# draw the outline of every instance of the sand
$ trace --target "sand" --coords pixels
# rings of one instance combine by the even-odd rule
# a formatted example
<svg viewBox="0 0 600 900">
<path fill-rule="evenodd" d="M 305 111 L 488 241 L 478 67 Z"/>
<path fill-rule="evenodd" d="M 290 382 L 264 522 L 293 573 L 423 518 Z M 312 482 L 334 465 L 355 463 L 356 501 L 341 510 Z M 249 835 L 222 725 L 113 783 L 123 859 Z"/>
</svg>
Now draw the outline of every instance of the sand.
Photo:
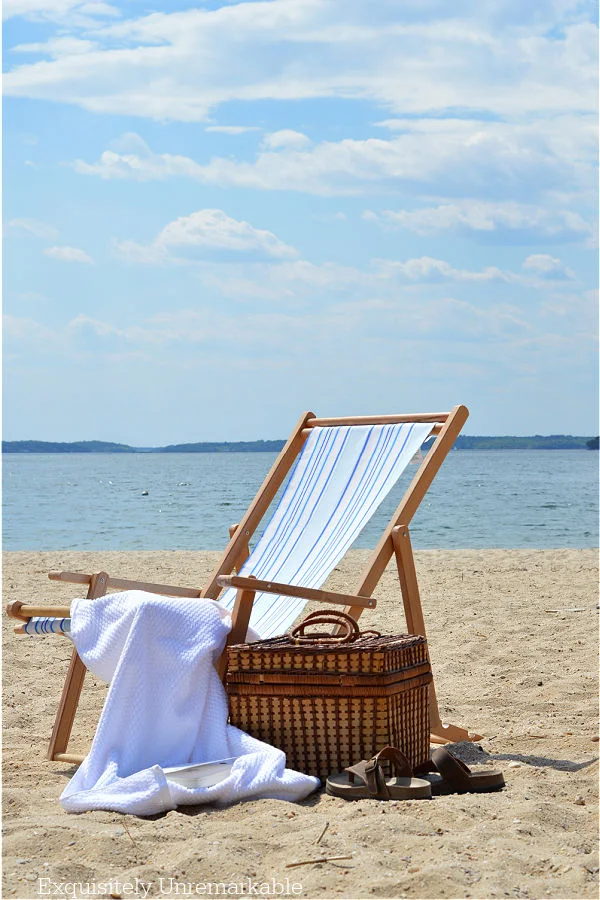
<svg viewBox="0 0 600 900">
<path fill-rule="evenodd" d="M 231 894 L 277 881 L 306 898 L 410 897 L 415 898 L 477 897 L 583 898 L 597 896 L 597 689 L 597 553 L 591 550 L 427 551 L 416 554 L 439 703 L 444 718 L 485 735 L 479 743 L 455 747 L 467 762 L 501 766 L 508 785 L 502 793 L 444 796 L 429 801 L 348 803 L 320 792 L 300 805 L 261 799 L 224 809 L 193 807 L 145 820 L 102 811 L 70 816 L 57 801 L 74 768 L 44 759 L 71 645 L 64 637 L 18 638 L 4 616 L 4 897 L 67 896 L 74 881 L 100 896 L 159 896 L 203 896 L 196 884 L 226 882 Z M 184 552 L 113 553 L 21 552 L 4 555 L 4 600 L 63 602 L 77 595 L 76 587 L 48 582 L 44 574 L 51 569 L 94 571 L 104 568 L 112 574 L 187 585 L 202 584 L 217 554 Z M 388 569 L 376 593 L 380 605 L 363 619 L 388 634 L 403 631 L 402 607 L 394 569 Z M 93 733 L 106 688 L 88 675 L 70 749 L 84 751 Z M 336 590 L 352 590 L 366 553 L 357 550 L 328 582 Z M 286 868 L 286 864 L 322 856 L 347 856 L 351 859 Z M 138 878 L 137 894 L 128 889 Z"/>
</svg>

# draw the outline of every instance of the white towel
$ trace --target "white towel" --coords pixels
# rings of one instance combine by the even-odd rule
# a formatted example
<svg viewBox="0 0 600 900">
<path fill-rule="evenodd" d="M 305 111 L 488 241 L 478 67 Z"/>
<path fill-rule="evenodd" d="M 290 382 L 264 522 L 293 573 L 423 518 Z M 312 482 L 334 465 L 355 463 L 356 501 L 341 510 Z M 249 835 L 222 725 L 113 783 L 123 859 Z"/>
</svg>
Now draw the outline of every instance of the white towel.
<svg viewBox="0 0 600 900">
<path fill-rule="evenodd" d="M 216 803 L 223 804 L 255 797 L 300 801 L 319 786 L 318 779 L 285 768 L 285 754 L 228 724 L 227 696 L 213 665 L 223 649 L 231 624 L 230 616 L 213 601 L 167 598 L 135 590 L 92 599 L 76 599 L 71 606 L 71 637 L 87 669 L 111 684 L 90 751 L 60 797 L 63 808 L 73 813 L 98 808 L 149 816 L 185 804 Z M 188 789 L 166 779 L 162 768 L 228 758 L 238 757 L 228 778 L 213 787 Z"/>
</svg>

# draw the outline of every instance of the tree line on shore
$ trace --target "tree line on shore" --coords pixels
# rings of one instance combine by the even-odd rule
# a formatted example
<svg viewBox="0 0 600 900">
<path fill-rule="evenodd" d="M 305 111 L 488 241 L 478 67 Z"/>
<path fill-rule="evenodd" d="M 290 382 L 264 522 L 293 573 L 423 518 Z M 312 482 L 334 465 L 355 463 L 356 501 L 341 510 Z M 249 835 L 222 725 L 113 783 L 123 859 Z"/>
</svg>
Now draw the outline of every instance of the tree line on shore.
<svg viewBox="0 0 600 900">
<path fill-rule="evenodd" d="M 130 445 L 101 441 L 53 442 L 30 440 L 23 441 L 2 441 L 2 453 L 166 453 L 279 452 L 284 445 L 285 440 L 268 440 L 229 442 L 203 442 L 168 445 L 163 447 L 134 447 Z M 567 435 L 501 436 L 481 436 L 459 435 L 454 446 L 456 450 L 557 449 L 599 449 L 599 438 Z"/>
</svg>

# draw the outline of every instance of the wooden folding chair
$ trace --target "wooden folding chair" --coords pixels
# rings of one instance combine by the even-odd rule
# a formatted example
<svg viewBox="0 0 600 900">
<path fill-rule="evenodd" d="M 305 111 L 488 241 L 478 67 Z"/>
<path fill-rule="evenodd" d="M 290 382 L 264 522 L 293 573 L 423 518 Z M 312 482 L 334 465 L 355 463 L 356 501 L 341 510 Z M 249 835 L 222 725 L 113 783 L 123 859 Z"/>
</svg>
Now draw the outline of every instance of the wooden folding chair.
<svg viewBox="0 0 600 900">
<path fill-rule="evenodd" d="M 237 591 L 232 614 L 232 627 L 227 644 L 241 643 L 245 639 L 255 596 L 258 592 L 344 606 L 347 613 L 358 619 L 364 608 L 375 608 L 376 602 L 371 596 L 393 555 L 396 561 L 408 633 L 426 635 L 425 627 L 409 530 L 411 520 L 468 416 L 466 406 L 456 406 L 449 413 L 328 418 L 318 418 L 309 411 L 301 417 L 242 520 L 230 528 L 230 541 L 204 589 L 186 588 L 114 578 L 103 572 L 92 575 L 66 572 L 48 574 L 51 580 L 88 585 L 88 598 L 98 598 L 110 590 L 142 590 L 169 596 L 218 599 L 223 588 L 233 588 Z M 249 557 L 249 542 L 299 454 L 312 429 L 359 425 L 384 425 L 397 423 L 430 423 L 434 439 L 369 560 L 355 594 L 345 594 L 274 582 L 235 574 Z M 76 763 L 82 762 L 83 755 L 66 752 L 86 670 L 74 649 L 59 705 L 48 751 L 48 759 Z M 480 739 L 480 735 L 471 735 L 464 728 L 442 723 L 433 682 L 430 687 L 430 725 L 432 743 L 442 743 Z M 28 606 L 16 601 L 7 607 L 8 614 L 24 621 L 35 616 L 69 616 L 69 607 Z M 224 675 L 226 651 L 220 660 L 220 674 Z M 14 630 L 23 633 L 25 627 L 21 625 Z"/>
</svg>

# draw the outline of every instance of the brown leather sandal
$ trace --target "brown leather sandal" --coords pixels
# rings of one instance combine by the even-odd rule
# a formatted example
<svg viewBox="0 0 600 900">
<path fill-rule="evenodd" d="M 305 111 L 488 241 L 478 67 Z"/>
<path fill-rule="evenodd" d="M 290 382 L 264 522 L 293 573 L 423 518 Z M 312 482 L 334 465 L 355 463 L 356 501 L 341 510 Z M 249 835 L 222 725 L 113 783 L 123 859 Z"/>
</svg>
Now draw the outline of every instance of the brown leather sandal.
<svg viewBox="0 0 600 900">
<path fill-rule="evenodd" d="M 499 790 L 506 786 L 503 774 L 500 770 L 484 768 L 475 772 L 443 746 L 432 752 L 431 761 L 438 774 L 422 776 L 430 783 L 434 795 L 454 793 L 485 792 Z"/>
<path fill-rule="evenodd" d="M 412 772 L 409 762 L 401 751 L 394 747 L 386 746 L 369 761 L 363 760 L 355 765 L 347 768 L 342 772 L 328 777 L 326 781 L 326 792 L 331 795 L 351 800 L 365 799 L 394 800 L 432 798 L 431 786 L 427 780 L 412 777 Z M 396 771 L 396 776 L 388 781 L 378 762 L 385 759 L 390 760 Z"/>
</svg>

